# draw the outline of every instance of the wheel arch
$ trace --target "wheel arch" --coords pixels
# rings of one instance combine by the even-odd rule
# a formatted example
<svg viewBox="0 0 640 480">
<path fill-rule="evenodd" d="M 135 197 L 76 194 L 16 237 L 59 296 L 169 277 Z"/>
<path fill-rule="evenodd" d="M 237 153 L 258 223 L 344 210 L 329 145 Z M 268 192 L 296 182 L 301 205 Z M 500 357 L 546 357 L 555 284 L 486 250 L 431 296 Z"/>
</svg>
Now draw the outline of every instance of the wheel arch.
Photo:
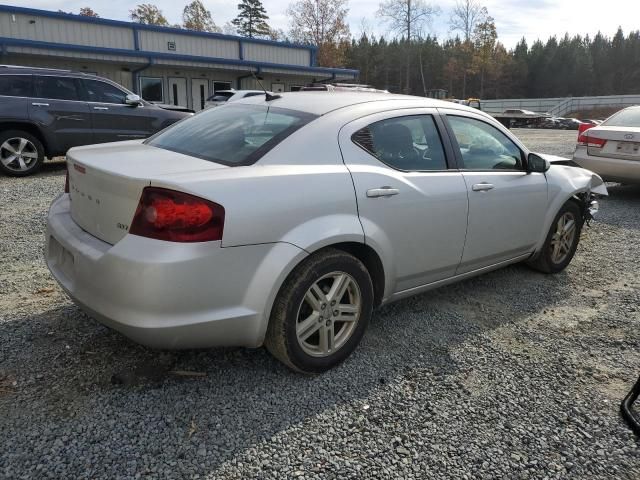
<svg viewBox="0 0 640 480">
<path fill-rule="evenodd" d="M 49 144 L 45 136 L 41 130 L 34 124 L 29 122 L 11 121 L 0 121 L 0 132 L 3 132 L 13 130 L 19 130 L 27 132 L 34 136 L 40 141 L 43 146 L 45 152 L 45 156 L 49 157 L 50 155 Z"/>
</svg>

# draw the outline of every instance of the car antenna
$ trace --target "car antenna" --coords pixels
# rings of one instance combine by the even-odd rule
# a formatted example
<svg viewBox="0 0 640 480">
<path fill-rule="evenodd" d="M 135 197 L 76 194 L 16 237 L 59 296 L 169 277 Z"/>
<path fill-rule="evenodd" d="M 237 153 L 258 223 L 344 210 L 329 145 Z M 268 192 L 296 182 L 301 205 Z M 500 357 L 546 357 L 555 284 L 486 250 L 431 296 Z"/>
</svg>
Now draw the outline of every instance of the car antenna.
<svg viewBox="0 0 640 480">
<path fill-rule="evenodd" d="M 267 101 L 271 101 L 276 99 L 281 98 L 281 95 L 268 93 L 261 82 L 259 78 L 258 78 L 253 70 L 250 70 L 251 74 L 265 94 L 265 100 Z"/>
</svg>

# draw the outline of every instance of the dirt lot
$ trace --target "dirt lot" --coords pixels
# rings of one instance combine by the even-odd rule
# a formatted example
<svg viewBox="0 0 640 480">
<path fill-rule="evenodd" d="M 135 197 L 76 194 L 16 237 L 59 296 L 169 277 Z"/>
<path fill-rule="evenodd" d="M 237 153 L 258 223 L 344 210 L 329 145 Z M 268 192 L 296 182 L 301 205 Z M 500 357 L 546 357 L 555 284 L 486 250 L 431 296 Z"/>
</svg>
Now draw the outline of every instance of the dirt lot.
<svg viewBox="0 0 640 480">
<path fill-rule="evenodd" d="M 51 163 L 36 177 L 20 179 L 0 177 L 0 478 L 328 478 L 522 478 L 640 478 L 640 453 L 636 439 L 618 416 L 618 403 L 640 373 L 640 279 L 640 188 L 615 186 L 602 204 L 598 221 L 584 231 L 576 258 L 565 272 L 549 277 L 517 265 L 377 310 L 360 348 L 346 363 L 325 375 L 309 378 L 290 373 L 263 350 L 229 349 L 175 352 L 155 351 L 136 345 L 88 318 L 67 299 L 49 275 L 42 258 L 46 209 L 64 185 L 64 164 Z M 520 130 L 515 132 L 536 151 L 571 156 L 576 132 Z M 202 377 L 176 377 L 174 370 L 202 371 Z"/>
</svg>

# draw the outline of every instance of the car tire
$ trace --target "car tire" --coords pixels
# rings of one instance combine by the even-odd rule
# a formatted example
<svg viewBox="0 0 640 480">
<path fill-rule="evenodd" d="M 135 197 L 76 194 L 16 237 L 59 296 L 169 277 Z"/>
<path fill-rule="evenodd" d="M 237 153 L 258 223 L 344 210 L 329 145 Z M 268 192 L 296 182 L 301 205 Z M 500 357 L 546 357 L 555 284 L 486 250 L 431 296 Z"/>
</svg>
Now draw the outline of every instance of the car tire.
<svg viewBox="0 0 640 480">
<path fill-rule="evenodd" d="M 294 269 L 282 286 L 273 306 L 264 344 L 271 354 L 293 370 L 309 374 L 321 373 L 344 361 L 357 347 L 368 325 L 372 312 L 374 301 L 372 281 L 366 267 L 354 256 L 337 249 L 327 249 L 312 255 Z"/>
<path fill-rule="evenodd" d="M 44 147 L 37 137 L 27 132 L 18 130 L 9 130 L 0 133 L 0 171 L 10 176 L 25 176 L 33 174 L 40 169 L 45 157 Z"/>
<path fill-rule="evenodd" d="M 544 273 L 558 273 L 565 269 L 571 261 L 576 251 L 580 239 L 580 235 L 583 224 L 583 216 L 580 208 L 577 202 L 573 201 L 567 201 L 563 206 L 555 217 L 541 251 L 536 258 L 528 262 L 529 266 Z"/>
</svg>

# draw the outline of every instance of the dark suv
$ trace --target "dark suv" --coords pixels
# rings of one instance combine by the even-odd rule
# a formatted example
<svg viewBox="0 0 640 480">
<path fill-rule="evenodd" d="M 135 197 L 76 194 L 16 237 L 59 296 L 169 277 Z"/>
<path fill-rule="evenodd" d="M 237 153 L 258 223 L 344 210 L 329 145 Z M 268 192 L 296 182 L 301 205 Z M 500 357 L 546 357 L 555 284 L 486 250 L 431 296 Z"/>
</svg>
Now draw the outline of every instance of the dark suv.
<svg viewBox="0 0 640 480">
<path fill-rule="evenodd" d="M 0 66 L 0 171 L 12 176 L 25 176 L 38 170 L 45 158 L 65 155 L 68 149 L 74 146 L 144 138 L 191 114 L 177 111 L 166 110 L 149 103 L 115 83 L 94 75 L 60 70 L 7 66 Z"/>
</svg>

